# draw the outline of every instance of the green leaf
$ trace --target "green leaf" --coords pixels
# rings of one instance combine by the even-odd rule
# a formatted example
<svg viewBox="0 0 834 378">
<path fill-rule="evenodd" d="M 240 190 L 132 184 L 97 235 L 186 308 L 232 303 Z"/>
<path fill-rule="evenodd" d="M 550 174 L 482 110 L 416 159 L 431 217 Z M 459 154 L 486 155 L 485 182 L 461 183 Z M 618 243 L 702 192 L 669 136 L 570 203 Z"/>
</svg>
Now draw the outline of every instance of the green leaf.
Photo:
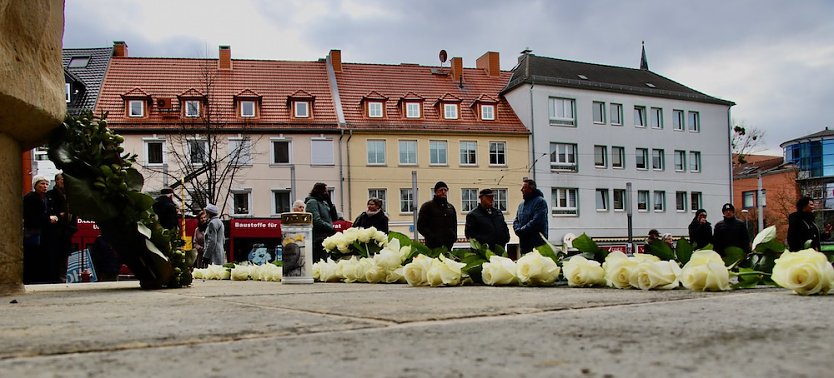
<svg viewBox="0 0 834 378">
<path fill-rule="evenodd" d="M 118 218 L 121 215 L 119 209 L 110 202 L 106 201 L 100 192 L 91 186 L 91 182 L 77 178 L 66 172 L 63 175 L 69 204 L 71 211 L 83 219 L 99 222 L 107 222 Z"/>
<path fill-rule="evenodd" d="M 144 178 L 141 173 L 140 173 L 135 169 L 133 167 L 125 169 L 126 174 L 125 178 L 125 182 L 127 185 L 129 191 L 134 191 L 141 192 L 144 182 Z"/>
<path fill-rule="evenodd" d="M 145 238 L 145 242 L 147 250 L 157 255 L 161 258 L 166 261 L 168 261 L 168 259 L 150 240 L 146 239 Z"/>
<path fill-rule="evenodd" d="M 758 252 L 776 252 L 781 253 L 786 249 L 785 245 L 775 239 L 764 243 L 757 244 L 755 251 Z"/>
<path fill-rule="evenodd" d="M 661 240 L 655 240 L 646 246 L 645 252 L 652 255 L 656 256 L 664 261 L 675 260 L 675 254 L 671 247 L 667 244 Z"/>
<path fill-rule="evenodd" d="M 676 250 L 675 252 L 677 260 L 682 265 L 687 263 L 690 259 L 693 251 L 693 246 L 684 238 L 680 238 L 676 245 Z"/>
<path fill-rule="evenodd" d="M 144 224 L 141 221 L 137 222 L 137 231 L 148 239 L 151 239 L 152 233 L 151 229 L 149 228 Z"/>
<path fill-rule="evenodd" d="M 740 248 L 732 246 L 725 248 L 724 252 L 724 256 L 722 258 L 726 266 L 730 267 L 742 260 L 745 259 L 746 255 L 744 251 Z"/>
<path fill-rule="evenodd" d="M 129 201 L 133 208 L 139 211 L 145 211 L 149 209 L 153 206 L 154 199 L 148 195 L 143 193 L 133 191 L 129 191 L 127 194 L 128 201 Z"/>
<path fill-rule="evenodd" d="M 599 249 L 597 244 L 589 237 L 584 233 L 574 239 L 572 243 L 573 247 L 577 249 L 582 252 L 589 252 L 595 255 Z"/>
<path fill-rule="evenodd" d="M 535 248 L 536 252 L 537 251 L 543 256 L 551 258 L 554 262 L 560 263 L 560 260 L 557 254 L 557 251 L 555 251 L 552 245 L 548 243 L 548 244 L 543 245 Z"/>
</svg>

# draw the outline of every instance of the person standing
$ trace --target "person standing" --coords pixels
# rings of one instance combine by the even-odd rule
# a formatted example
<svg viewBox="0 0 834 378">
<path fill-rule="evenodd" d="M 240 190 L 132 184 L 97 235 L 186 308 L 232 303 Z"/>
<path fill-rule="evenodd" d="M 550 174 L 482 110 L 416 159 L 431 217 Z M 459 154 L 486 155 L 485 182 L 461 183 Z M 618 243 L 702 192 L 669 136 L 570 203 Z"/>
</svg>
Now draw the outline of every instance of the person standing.
<svg viewBox="0 0 834 378">
<path fill-rule="evenodd" d="M 703 248 L 711 242 L 712 236 L 712 229 L 711 225 L 707 220 L 707 213 L 705 209 L 698 209 L 695 214 L 695 215 L 688 228 L 689 234 L 689 240 L 695 250 Z"/>
<path fill-rule="evenodd" d="M 513 224 L 513 229 L 515 233 L 519 238 L 519 244 L 521 255 L 531 251 L 536 247 L 547 243 L 544 238 L 548 238 L 548 206 L 542 192 L 538 189 L 535 181 L 527 178 L 523 183 L 521 190 L 523 195 L 523 199 L 518 208 Z"/>
<path fill-rule="evenodd" d="M 226 255 L 224 250 L 225 242 L 225 228 L 223 222 L 218 218 L 219 210 L 217 206 L 213 204 L 208 204 L 204 209 L 206 214 L 209 219 L 204 237 L 205 243 L 202 257 L 205 265 L 211 264 L 214 265 L 222 265 L 226 263 Z"/>
<path fill-rule="evenodd" d="M 66 282 L 67 264 L 67 260 L 71 252 L 71 243 L 72 235 L 77 231 L 77 218 L 70 213 L 67 200 L 64 184 L 64 179 L 62 173 L 59 173 L 54 176 L 55 182 L 54 188 L 46 192 L 49 206 L 48 210 L 50 215 L 57 217 L 58 221 L 51 226 L 51 236 L 47 242 L 50 265 L 50 281 L 57 283 L 61 283 Z"/>
<path fill-rule="evenodd" d="M 195 268 L 204 268 L 206 267 L 202 264 L 202 257 L 205 250 L 205 235 L 208 225 L 208 218 L 204 209 L 198 215 L 198 224 L 194 231 L 192 241 L 192 247 L 196 252 L 196 256 L 200 256 L 201 258 L 195 261 Z"/>
<path fill-rule="evenodd" d="M 379 231 L 381 231 L 387 234 L 389 231 L 389 220 L 382 209 L 382 201 L 377 198 L 370 198 L 367 203 L 367 210 L 358 216 L 351 226 L 354 227 L 358 227 L 367 228 L 374 227 Z"/>
<path fill-rule="evenodd" d="M 305 212 L 305 205 L 304 201 L 299 200 L 295 200 L 292 207 L 292 212 Z"/>
<path fill-rule="evenodd" d="M 161 191 L 161 195 L 157 197 L 153 205 L 153 210 L 156 214 L 162 227 L 166 229 L 177 229 L 178 222 L 177 207 L 173 200 L 173 190 L 170 188 L 163 188 Z"/>
<path fill-rule="evenodd" d="M 309 195 L 305 200 L 305 211 L 312 214 L 313 230 L 313 262 L 327 259 L 327 254 L 322 244 L 323 240 L 329 236 L 335 234 L 335 230 L 333 226 L 333 221 L 338 219 L 335 207 L 332 203 L 330 197 L 326 184 L 319 182 L 314 185 Z"/>
<path fill-rule="evenodd" d="M 23 215 L 24 237 L 23 243 L 24 251 L 24 273 L 23 280 L 24 284 L 43 283 L 49 282 L 49 261 L 46 254 L 47 241 L 50 237 L 49 233 L 51 226 L 59 221 L 57 217 L 48 213 L 48 199 L 46 195 L 49 181 L 45 176 L 36 176 L 33 180 L 33 191 L 25 195 L 23 199 Z"/>
<path fill-rule="evenodd" d="M 744 223 L 736 218 L 734 206 L 729 203 L 725 203 L 722 208 L 723 219 L 715 225 L 713 235 L 713 245 L 715 252 L 724 257 L 726 247 L 737 247 L 742 249 L 746 254 L 750 252 L 750 238 L 746 227 Z"/>
<path fill-rule="evenodd" d="M 422 204 L 418 213 L 417 227 L 418 231 L 425 239 L 425 245 L 431 249 L 445 247 L 450 252 L 457 238 L 457 227 L 456 210 L 447 200 L 448 187 L 444 181 L 438 181 L 434 187 L 434 195 L 432 199 Z"/>
<path fill-rule="evenodd" d="M 798 251 L 808 248 L 812 248 L 819 251 L 821 247 L 821 233 L 815 222 L 815 203 L 809 196 L 802 196 L 796 203 L 796 207 L 797 211 L 789 215 L 788 220 L 788 228 L 787 237 L 788 247 L 790 251 Z M 827 224 L 822 237 L 827 239 L 831 233 L 831 225 Z"/>
<path fill-rule="evenodd" d="M 492 190 L 488 188 L 479 191 L 479 206 L 467 214 L 465 228 L 465 235 L 467 239 L 474 239 L 480 243 L 486 245 L 489 249 L 494 251 L 496 246 L 505 248 L 510 238 L 508 226 L 501 211 L 494 207 L 494 194 Z"/>
</svg>

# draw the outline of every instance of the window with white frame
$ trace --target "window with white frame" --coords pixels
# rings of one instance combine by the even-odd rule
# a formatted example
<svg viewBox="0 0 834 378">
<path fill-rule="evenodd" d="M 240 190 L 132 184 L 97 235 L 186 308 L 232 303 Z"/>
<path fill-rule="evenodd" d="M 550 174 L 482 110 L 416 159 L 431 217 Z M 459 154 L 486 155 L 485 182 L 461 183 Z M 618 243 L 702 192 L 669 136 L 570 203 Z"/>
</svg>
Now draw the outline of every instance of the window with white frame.
<svg viewBox="0 0 834 378">
<path fill-rule="evenodd" d="M 675 171 L 680 172 L 681 172 L 685 171 L 686 167 L 686 151 L 680 150 L 675 150 L 674 153 L 674 157 Z"/>
<path fill-rule="evenodd" d="M 197 100 L 185 100 L 185 116 L 191 118 L 200 117 L 200 102 Z"/>
<path fill-rule="evenodd" d="M 481 114 L 481 119 L 484 120 L 495 120 L 495 105 L 489 104 L 483 104 L 480 106 Z"/>
<path fill-rule="evenodd" d="M 685 212 L 687 209 L 687 192 L 683 191 L 676 191 L 676 200 L 675 198 L 676 206 L 676 211 L 681 212 Z"/>
<path fill-rule="evenodd" d="M 649 207 L 649 198 L 650 192 L 646 190 L 638 190 L 637 207 L 638 211 L 648 211 Z"/>
<path fill-rule="evenodd" d="M 251 191 L 232 191 L 233 199 L 233 215 L 251 215 L 250 208 Z"/>
<path fill-rule="evenodd" d="M 692 132 L 699 132 L 700 130 L 700 121 L 699 112 L 695 111 L 689 111 L 688 114 L 688 119 L 689 131 Z"/>
<path fill-rule="evenodd" d="M 399 165 L 417 165 L 417 140 L 400 140 L 398 144 L 399 144 Z"/>
<path fill-rule="evenodd" d="M 701 153 L 696 151 L 690 151 L 690 171 L 693 172 L 700 172 L 701 168 Z"/>
<path fill-rule="evenodd" d="M 648 169 L 648 148 L 636 148 L 635 156 L 636 168 L 643 170 Z"/>
<path fill-rule="evenodd" d="M 288 190 L 273 190 L 273 215 L 277 215 L 283 213 L 291 211 L 291 203 L 294 201 L 291 201 L 291 192 Z"/>
<path fill-rule="evenodd" d="M 447 158 L 448 153 L 447 151 L 448 145 L 447 141 L 433 140 L 429 141 L 430 153 L 430 165 L 448 165 Z"/>
<path fill-rule="evenodd" d="M 595 145 L 594 148 L 594 163 L 595 167 L 600 168 L 607 168 L 607 146 Z"/>
<path fill-rule="evenodd" d="M 578 188 L 560 188 L 552 188 L 552 215 L 578 215 Z"/>
<path fill-rule="evenodd" d="M 603 102 L 594 101 L 592 106 L 593 106 L 592 112 L 593 114 L 593 122 L 596 124 L 605 124 L 605 116 L 606 110 L 605 103 Z"/>
<path fill-rule="evenodd" d="M 129 106 L 129 117 L 144 117 L 144 110 L 145 100 L 129 100 L 128 104 Z"/>
<path fill-rule="evenodd" d="M 443 104 L 444 112 L 444 118 L 447 119 L 458 119 L 458 105 L 456 104 Z"/>
<path fill-rule="evenodd" d="M 744 191 L 746 192 L 742 192 L 742 208 L 747 209 L 753 208 L 756 207 L 755 200 L 755 191 Z"/>
<path fill-rule="evenodd" d="M 334 143 L 332 139 L 311 139 L 311 165 L 334 165 Z"/>
<path fill-rule="evenodd" d="M 655 170 L 660 170 L 660 171 L 664 170 L 665 163 L 664 160 L 664 149 L 652 149 L 652 169 Z"/>
<path fill-rule="evenodd" d="M 294 116 L 297 118 L 310 118 L 310 113 L 309 109 L 310 103 L 306 101 L 294 101 Z"/>
<path fill-rule="evenodd" d="M 272 140 L 272 164 L 287 164 L 291 163 L 291 141 L 285 139 L 283 140 Z"/>
<path fill-rule="evenodd" d="M 386 163 L 385 158 L 385 140 L 367 140 L 367 154 L 368 152 L 367 163 L 369 165 L 383 165 Z"/>
<path fill-rule="evenodd" d="M 650 114 L 650 126 L 654 128 L 663 129 L 663 115 L 662 108 L 652 107 Z"/>
<path fill-rule="evenodd" d="M 208 141 L 204 140 L 188 140 L 189 152 L 189 160 L 191 164 L 202 164 L 207 161 L 208 153 Z"/>
<path fill-rule="evenodd" d="M 382 205 L 381 209 L 383 212 L 386 211 L 386 203 L 387 203 L 386 199 L 387 195 L 386 194 L 387 190 L 382 188 L 371 188 L 369 189 L 368 190 L 368 199 L 375 198 L 376 198 L 382 201 Z"/>
<path fill-rule="evenodd" d="M 477 160 L 476 158 L 477 154 L 477 141 L 460 141 L 460 165 L 477 165 Z"/>
<path fill-rule="evenodd" d="M 614 211 L 624 211 L 625 209 L 626 193 L 626 189 L 613 189 L 613 207 Z"/>
<path fill-rule="evenodd" d="M 490 165 L 506 165 L 506 142 L 489 142 L 489 151 Z"/>
<path fill-rule="evenodd" d="M 691 192 L 690 195 L 690 202 L 692 211 L 697 211 L 697 210 L 702 208 L 703 207 L 702 198 L 702 193 L 700 192 Z"/>
<path fill-rule="evenodd" d="M 469 212 L 477 208 L 479 200 L 478 197 L 478 188 L 462 188 L 461 191 L 461 207 L 463 212 Z"/>
<path fill-rule="evenodd" d="M 507 189 L 499 188 L 493 188 L 494 198 L 493 207 L 497 209 L 502 212 L 506 212 L 508 204 Z"/>
<path fill-rule="evenodd" d="M 552 97 L 549 100 L 549 113 L 550 125 L 559 126 L 576 126 L 575 113 L 575 100 L 573 99 Z"/>
<path fill-rule="evenodd" d="M 659 212 L 664 212 L 665 210 L 665 201 L 666 197 L 665 195 L 665 191 L 654 191 L 654 211 Z"/>
<path fill-rule="evenodd" d="M 164 140 L 145 140 L 145 155 L 146 159 L 145 163 L 150 166 L 155 165 L 160 165 L 164 164 Z"/>
<path fill-rule="evenodd" d="M 383 111 L 383 103 L 381 102 L 369 102 L 367 103 L 368 109 L 368 116 L 371 118 L 381 118 L 384 116 Z"/>
<path fill-rule="evenodd" d="M 577 144 L 561 143 L 551 143 L 550 145 L 550 162 L 552 170 L 571 171 L 577 171 L 578 164 L 577 163 Z"/>
<path fill-rule="evenodd" d="M 622 169 L 625 165 L 625 151 L 624 147 L 618 146 L 612 146 L 612 168 L 617 168 Z"/>
<path fill-rule="evenodd" d="M 415 210 L 413 190 L 410 188 L 404 188 L 406 189 L 400 188 L 400 198 L 399 202 L 400 206 L 400 213 L 413 213 Z"/>
<path fill-rule="evenodd" d="M 406 105 L 406 117 L 409 118 L 420 118 L 421 116 L 421 104 L 418 102 L 406 102 L 405 107 Z"/>
<path fill-rule="evenodd" d="M 251 146 L 251 140 L 248 138 L 229 138 L 229 158 L 231 159 L 231 163 L 238 165 L 252 165 Z"/>
<path fill-rule="evenodd" d="M 611 125 L 621 126 L 623 123 L 623 104 L 610 103 L 610 119 Z"/>
<path fill-rule="evenodd" d="M 673 110 L 673 130 L 678 131 L 683 131 L 685 123 L 684 112 L 683 110 L 679 110 L 675 109 L 677 110 Z"/>
<path fill-rule="evenodd" d="M 644 106 L 634 106 L 634 126 L 639 127 L 645 127 L 646 125 L 646 107 Z"/>
<path fill-rule="evenodd" d="M 596 211 L 609 211 L 609 197 L 608 193 L 609 193 L 608 189 L 597 188 L 595 193 L 596 203 Z"/>
<path fill-rule="evenodd" d="M 68 103 L 71 101 L 71 84 L 69 83 L 65 83 L 65 102 Z"/>
<path fill-rule="evenodd" d="M 256 110 L 255 101 L 240 101 L 240 111 L 241 117 L 247 118 L 256 117 Z"/>
</svg>

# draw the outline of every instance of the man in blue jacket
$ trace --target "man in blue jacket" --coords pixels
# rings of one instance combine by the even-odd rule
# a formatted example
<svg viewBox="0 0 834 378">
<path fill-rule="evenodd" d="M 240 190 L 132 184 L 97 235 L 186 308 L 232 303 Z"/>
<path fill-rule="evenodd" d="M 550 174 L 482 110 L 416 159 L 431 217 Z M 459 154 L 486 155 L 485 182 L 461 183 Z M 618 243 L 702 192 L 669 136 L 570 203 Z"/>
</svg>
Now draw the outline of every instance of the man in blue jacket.
<svg viewBox="0 0 834 378">
<path fill-rule="evenodd" d="M 536 247 L 545 244 L 542 234 L 546 239 L 548 235 L 548 206 L 543 194 L 537 187 L 535 181 L 530 179 L 525 179 L 521 189 L 524 201 L 519 205 L 513 225 L 514 232 L 519 238 L 520 252 L 523 254 L 531 251 Z"/>
</svg>

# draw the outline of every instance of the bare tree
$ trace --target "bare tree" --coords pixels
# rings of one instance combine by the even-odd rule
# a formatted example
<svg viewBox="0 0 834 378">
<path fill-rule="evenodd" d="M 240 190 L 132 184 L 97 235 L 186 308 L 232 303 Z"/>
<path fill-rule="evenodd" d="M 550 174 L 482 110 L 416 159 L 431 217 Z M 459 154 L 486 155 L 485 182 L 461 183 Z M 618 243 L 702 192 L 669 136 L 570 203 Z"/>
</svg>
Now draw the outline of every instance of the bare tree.
<svg viewBox="0 0 834 378">
<path fill-rule="evenodd" d="M 732 153 L 738 158 L 732 164 L 746 164 L 746 155 L 759 151 L 763 148 L 765 132 L 762 130 L 751 126 L 747 126 L 743 120 L 737 122 L 733 120 L 733 132 L 731 138 Z"/>
</svg>

